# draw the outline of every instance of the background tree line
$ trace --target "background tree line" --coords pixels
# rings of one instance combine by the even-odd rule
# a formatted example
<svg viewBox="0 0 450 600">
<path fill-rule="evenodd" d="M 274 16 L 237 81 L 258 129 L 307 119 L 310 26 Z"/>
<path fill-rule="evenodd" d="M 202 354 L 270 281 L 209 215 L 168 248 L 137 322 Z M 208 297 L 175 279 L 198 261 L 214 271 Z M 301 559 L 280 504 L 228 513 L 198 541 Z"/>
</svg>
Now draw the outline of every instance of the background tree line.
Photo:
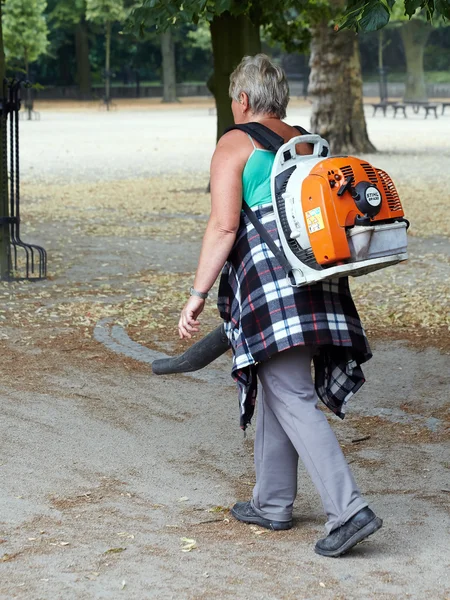
<svg viewBox="0 0 450 600">
<path fill-rule="evenodd" d="M 88 97 L 91 93 L 91 85 L 103 83 L 105 67 L 105 32 L 101 22 L 88 20 L 86 13 L 93 3 L 87 0 L 6 0 L 7 14 L 9 6 L 16 11 L 19 6 L 26 7 L 26 28 L 23 36 L 32 38 L 35 52 L 29 55 L 33 79 L 45 86 L 67 86 L 78 85 L 83 96 Z M 148 26 L 144 36 L 137 41 L 135 35 L 123 32 L 124 18 L 111 22 L 111 67 L 114 83 L 125 85 L 134 83 L 137 77 L 142 83 L 163 83 L 162 63 L 163 49 L 161 35 L 154 26 Z M 175 69 L 178 82 L 205 82 L 212 72 L 212 52 L 209 31 L 205 23 L 196 24 L 183 22 L 171 29 L 171 43 L 174 47 Z M 450 82 L 450 28 L 444 26 L 443 21 L 437 21 L 434 27 L 428 26 L 423 66 L 428 75 L 428 80 L 435 82 Z M 397 20 L 383 31 L 384 61 L 389 68 L 391 80 L 404 81 L 406 74 L 406 65 L 401 23 Z M 358 37 L 362 71 L 366 79 L 376 79 L 378 64 L 378 33 L 362 33 Z M 24 63 L 28 48 L 21 49 L 13 29 L 6 26 L 4 34 L 11 72 L 20 67 L 27 69 Z M 283 45 L 264 31 L 262 42 L 264 51 L 279 57 L 283 51 Z M 138 3 L 119 0 L 109 0 L 109 4 L 116 8 L 118 17 L 126 16 Z M 309 56 L 309 47 L 298 49 Z M 397 18 L 403 17 L 397 10 Z M 102 9 L 101 0 L 96 1 Z"/>
</svg>

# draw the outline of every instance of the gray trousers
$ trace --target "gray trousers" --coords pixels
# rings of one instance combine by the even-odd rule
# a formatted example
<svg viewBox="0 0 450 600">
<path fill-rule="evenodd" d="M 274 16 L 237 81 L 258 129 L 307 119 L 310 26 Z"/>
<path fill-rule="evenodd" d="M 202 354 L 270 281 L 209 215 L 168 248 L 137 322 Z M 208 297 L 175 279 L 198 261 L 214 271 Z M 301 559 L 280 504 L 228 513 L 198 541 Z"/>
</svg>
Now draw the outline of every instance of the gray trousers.
<svg viewBox="0 0 450 600">
<path fill-rule="evenodd" d="M 323 412 L 319 410 L 311 372 L 311 362 L 314 349 L 310 346 L 300 346 L 281 352 L 259 365 L 258 374 L 260 382 L 255 440 L 255 453 L 256 483 L 253 493 L 252 506 L 257 514 L 270 520 L 287 521 L 292 518 L 293 503 L 297 494 L 297 479 L 298 457 L 302 460 L 321 498 L 324 510 L 328 518 L 326 525 L 327 533 L 343 524 L 367 504 L 362 498 L 337 440 Z"/>
</svg>

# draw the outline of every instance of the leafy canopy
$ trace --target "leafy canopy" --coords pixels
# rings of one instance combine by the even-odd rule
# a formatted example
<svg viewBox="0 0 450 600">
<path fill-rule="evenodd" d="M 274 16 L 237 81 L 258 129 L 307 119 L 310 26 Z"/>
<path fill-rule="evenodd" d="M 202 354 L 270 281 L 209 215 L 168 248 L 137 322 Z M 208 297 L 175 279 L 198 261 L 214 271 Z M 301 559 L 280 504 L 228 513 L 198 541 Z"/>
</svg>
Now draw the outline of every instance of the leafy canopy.
<svg viewBox="0 0 450 600">
<path fill-rule="evenodd" d="M 111 23 L 124 20 L 126 16 L 126 12 L 123 4 L 123 0 L 86 0 L 86 19 L 100 24 L 107 23 Z"/>
<path fill-rule="evenodd" d="M 6 0 L 3 9 L 2 23 L 3 27 L 3 36 L 6 58 L 17 60 L 25 66 L 29 63 L 36 61 L 40 56 L 46 52 L 48 45 L 48 29 L 44 13 L 46 6 L 46 0 Z"/>
<path fill-rule="evenodd" d="M 197 24 L 200 20 L 212 21 L 215 16 L 219 16 L 225 12 L 229 12 L 235 16 L 244 15 L 248 16 L 253 23 L 261 25 L 269 25 L 272 21 L 276 20 L 287 11 L 293 11 L 297 14 L 307 9 L 313 10 L 318 5 L 325 5 L 326 1 L 310 0 L 252 0 L 248 1 L 236 0 L 140 0 L 136 3 L 136 7 L 132 13 L 132 21 L 134 25 L 142 27 L 153 26 L 163 30 L 170 26 L 181 23 L 192 23 Z"/>
<path fill-rule="evenodd" d="M 58 0 L 54 3 L 54 7 L 48 15 L 57 28 L 75 25 L 84 17 L 86 10 L 86 0 Z"/>
<path fill-rule="evenodd" d="M 147 27 L 155 27 L 162 31 L 170 27 L 182 24 L 195 24 L 211 22 L 215 17 L 227 12 L 235 16 L 246 15 L 254 24 L 264 26 L 267 36 L 284 44 L 288 51 L 300 51 L 306 49 L 309 43 L 310 35 L 308 26 L 315 20 L 331 17 L 330 6 L 328 0 L 252 0 L 248 1 L 238 0 L 137 0 L 126 27 L 128 31 L 139 31 L 142 36 Z"/>
<path fill-rule="evenodd" d="M 450 19 L 450 0 L 348 0 L 343 16 L 340 20 L 339 24 L 339 28 L 350 29 L 357 31 L 374 31 L 386 26 L 392 16 L 398 16 L 399 13 L 410 20 L 419 11 L 426 15 L 426 19 L 429 21 L 440 17 L 445 20 Z"/>
<path fill-rule="evenodd" d="M 283 26 L 293 29 L 292 25 L 303 27 L 320 17 L 330 18 L 333 9 L 340 3 L 333 0 L 247 0 L 138 0 L 128 26 L 143 31 L 146 26 L 155 26 L 162 30 L 179 23 L 197 23 L 201 20 L 209 21 L 227 11 L 236 16 L 246 14 L 253 23 L 269 26 L 279 36 L 286 37 L 283 33 Z M 419 8 L 424 11 L 429 21 L 436 15 L 450 20 L 450 0 L 348 0 L 336 27 L 358 31 L 373 31 L 384 27 L 389 21 L 393 8 L 400 5 L 405 15 L 411 18 Z"/>
</svg>

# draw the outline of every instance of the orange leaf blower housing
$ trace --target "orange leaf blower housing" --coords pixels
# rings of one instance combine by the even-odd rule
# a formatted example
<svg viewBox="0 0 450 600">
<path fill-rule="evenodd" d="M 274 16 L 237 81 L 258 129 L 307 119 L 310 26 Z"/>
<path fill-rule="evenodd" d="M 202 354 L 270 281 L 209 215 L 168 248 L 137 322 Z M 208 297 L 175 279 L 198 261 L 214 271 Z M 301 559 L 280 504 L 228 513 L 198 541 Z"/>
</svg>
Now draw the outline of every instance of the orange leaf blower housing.
<svg viewBox="0 0 450 600">
<path fill-rule="evenodd" d="M 277 151 L 271 177 L 274 210 L 283 251 L 292 268 L 291 284 L 297 286 L 350 275 L 357 276 L 394 264 L 407 259 L 407 224 L 398 193 L 391 179 L 387 173 L 358 158 L 349 156 L 328 156 L 329 150 L 327 142 L 318 135 L 303 135 L 290 140 Z M 298 155 L 295 147 L 300 143 L 313 143 L 313 155 Z"/>
<path fill-rule="evenodd" d="M 325 265 L 351 259 L 351 252 L 346 230 L 355 226 L 355 222 L 362 222 L 366 214 L 357 204 L 352 191 L 358 189 L 353 182 L 368 182 L 381 194 L 379 209 L 366 224 L 391 221 L 404 217 L 398 193 L 389 175 L 380 169 L 376 169 L 369 164 L 353 157 L 331 157 L 318 163 L 303 182 L 301 193 L 301 202 L 304 214 L 308 214 L 310 210 L 319 207 L 323 217 L 323 227 L 314 230 L 308 229 L 312 249 L 318 264 Z M 350 177 L 353 184 L 351 188 L 340 194 Z M 374 193 L 374 203 L 379 199 Z"/>
</svg>

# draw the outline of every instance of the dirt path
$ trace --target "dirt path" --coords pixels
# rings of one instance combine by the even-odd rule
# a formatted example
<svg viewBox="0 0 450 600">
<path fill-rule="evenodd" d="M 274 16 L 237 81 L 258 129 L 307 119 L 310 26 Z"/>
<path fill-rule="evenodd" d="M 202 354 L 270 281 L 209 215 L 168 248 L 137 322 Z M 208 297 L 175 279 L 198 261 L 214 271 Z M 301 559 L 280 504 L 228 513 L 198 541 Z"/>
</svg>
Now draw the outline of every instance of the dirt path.
<svg viewBox="0 0 450 600">
<path fill-rule="evenodd" d="M 364 494 L 386 522 L 383 530 L 348 556 L 336 561 L 315 556 L 312 545 L 322 532 L 323 520 L 317 497 L 305 473 L 301 472 L 294 530 L 282 534 L 244 526 L 234 521 L 226 510 L 237 499 L 248 499 L 254 477 L 252 466 L 252 429 L 245 441 L 238 427 L 236 394 L 231 386 L 218 388 L 216 381 L 193 381 L 183 376 L 153 377 L 148 367 L 114 354 L 98 343 L 71 335 L 65 344 L 47 344 L 48 329 L 26 346 L 11 338 L 7 347 L 8 362 L 3 373 L 1 457 L 2 491 L 1 506 L 2 598 L 118 598 L 120 593 L 132 599 L 153 598 L 274 598 L 423 598 L 444 599 L 448 593 L 448 568 L 443 554 L 448 523 L 448 439 L 445 434 L 450 386 L 447 357 L 432 349 L 417 352 L 400 342 L 375 344 L 375 358 L 365 368 L 368 383 L 352 404 L 345 422 L 332 421 Z M 195 539 L 197 547 L 188 553 L 181 552 L 181 538 Z M 213 367 L 228 375 L 226 360 Z"/>
<path fill-rule="evenodd" d="M 229 359 L 225 356 L 204 372 L 202 379 L 153 376 L 147 364 L 113 352 L 93 338 L 95 323 L 107 316 L 123 327 L 132 340 L 156 351 L 174 353 L 182 348 L 174 335 L 174 323 L 192 277 L 209 202 L 202 192 L 206 171 L 187 172 L 192 157 L 186 158 L 184 175 L 155 176 L 161 165 L 168 165 L 170 145 L 162 141 L 152 178 L 123 152 L 121 162 L 107 153 L 110 124 L 97 125 L 98 148 L 87 168 L 93 180 L 82 183 L 81 146 L 71 145 L 71 158 L 62 157 L 53 170 L 35 153 L 43 137 L 60 147 L 53 124 L 49 132 L 43 112 L 42 129 L 27 129 L 24 199 L 25 234 L 49 249 L 51 278 L 45 282 L 0 284 L 0 351 L 2 358 L 0 441 L 0 598 L 31 600 L 106 598 L 213 600 L 226 597 L 235 600 L 332 600 L 450 599 L 449 562 L 445 552 L 449 545 L 450 457 L 448 451 L 450 380 L 448 319 L 450 252 L 447 226 L 437 211 L 410 239 L 411 260 L 406 264 L 354 282 L 355 297 L 372 339 L 374 358 L 364 367 L 367 383 L 352 401 L 345 421 L 331 419 L 364 494 L 384 520 L 384 529 L 339 561 L 314 555 L 314 542 L 322 535 L 324 518 L 307 474 L 300 472 L 294 527 L 290 532 L 270 532 L 236 523 L 227 510 L 235 501 L 249 498 L 254 480 L 252 461 L 253 428 L 245 440 L 238 426 L 237 397 L 228 377 Z M 408 189 L 411 157 L 405 148 L 403 122 L 391 123 L 396 156 L 380 155 L 378 164 L 391 162 L 400 186 Z M 449 159 L 438 130 L 425 165 L 417 168 L 414 176 L 424 187 L 427 164 Z M 211 133 L 207 115 L 199 115 L 199 149 Z M 68 164 L 75 183 L 71 187 L 55 185 Z M 214 327 L 218 318 L 211 303 L 204 317 L 204 330 Z M 128 129 L 135 132 L 140 118 L 124 112 L 121 122 L 130 120 Z M 410 195 L 411 211 L 421 212 L 420 195 Z M 62 130 L 69 131 L 71 117 L 58 116 Z M 383 140 L 387 121 L 376 121 L 379 139 Z M 32 163 L 42 167 L 40 177 L 33 178 Z M 129 182 L 120 177 L 133 164 Z M 167 115 L 158 108 L 161 129 Z M 183 152 L 173 159 L 177 166 L 185 159 Z M 421 136 L 421 121 L 417 121 L 414 136 Z M 199 159 L 206 164 L 206 150 Z"/>
</svg>

